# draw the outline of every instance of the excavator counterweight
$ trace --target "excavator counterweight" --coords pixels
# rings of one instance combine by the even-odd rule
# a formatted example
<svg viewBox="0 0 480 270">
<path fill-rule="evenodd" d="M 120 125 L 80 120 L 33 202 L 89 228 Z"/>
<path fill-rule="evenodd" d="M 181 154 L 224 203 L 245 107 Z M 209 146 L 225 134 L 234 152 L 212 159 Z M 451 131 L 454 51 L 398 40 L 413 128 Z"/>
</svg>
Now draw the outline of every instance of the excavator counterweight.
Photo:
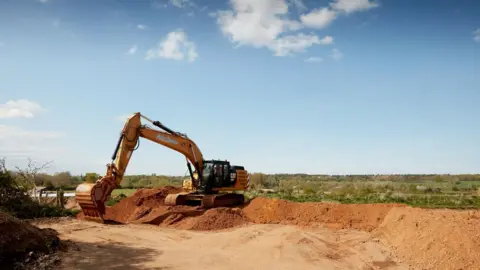
<svg viewBox="0 0 480 270">
<path fill-rule="evenodd" d="M 165 205 L 199 205 L 205 208 L 236 205 L 244 203 L 244 196 L 233 192 L 247 190 L 249 182 L 249 173 L 241 166 L 232 166 L 228 161 L 214 160 L 204 160 L 202 153 L 195 143 L 182 133 L 176 132 L 157 121 L 153 121 L 137 112 L 128 118 L 124 126 L 112 157 L 112 163 L 108 164 L 105 176 L 93 183 L 81 183 L 76 190 L 76 199 L 83 211 L 85 219 L 105 224 L 105 203 L 113 190 L 120 185 L 132 154 L 137 149 L 139 137 L 147 139 L 183 154 L 187 160 L 187 164 L 190 174 L 190 180 L 184 182 L 183 188 L 187 191 L 177 194 L 170 194 L 165 199 Z M 146 120 L 162 130 L 153 129 L 141 123 L 141 118 Z"/>
</svg>

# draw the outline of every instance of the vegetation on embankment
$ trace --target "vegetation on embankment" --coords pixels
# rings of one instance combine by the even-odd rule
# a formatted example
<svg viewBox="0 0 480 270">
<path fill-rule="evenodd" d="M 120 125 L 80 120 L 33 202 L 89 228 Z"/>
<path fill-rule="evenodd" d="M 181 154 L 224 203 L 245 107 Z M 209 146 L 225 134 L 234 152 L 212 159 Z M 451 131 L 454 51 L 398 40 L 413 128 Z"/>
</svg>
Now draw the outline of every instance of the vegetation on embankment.
<svg viewBox="0 0 480 270">
<path fill-rule="evenodd" d="M 1 159 L 0 162 L 0 211 L 4 212 L 20 219 L 29 219 L 43 217 L 74 216 L 77 211 L 63 209 L 53 205 L 42 203 L 28 195 L 29 187 L 20 185 L 18 182 L 6 168 L 5 164 L 5 160 Z"/>
</svg>

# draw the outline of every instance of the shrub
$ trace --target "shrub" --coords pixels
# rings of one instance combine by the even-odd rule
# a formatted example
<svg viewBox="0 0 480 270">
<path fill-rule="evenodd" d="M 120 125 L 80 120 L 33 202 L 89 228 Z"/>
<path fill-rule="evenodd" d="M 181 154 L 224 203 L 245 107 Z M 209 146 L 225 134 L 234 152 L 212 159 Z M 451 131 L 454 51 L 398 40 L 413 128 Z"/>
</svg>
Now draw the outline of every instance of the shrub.
<svg viewBox="0 0 480 270">
<path fill-rule="evenodd" d="M 111 197 L 106 203 L 107 206 L 112 206 L 114 205 L 124 198 L 128 197 L 124 194 L 122 193 L 114 197 Z"/>
<path fill-rule="evenodd" d="M 28 219 L 40 217 L 50 217 L 59 216 L 74 215 L 74 212 L 53 206 L 43 205 L 29 196 L 26 189 L 17 185 L 14 179 L 8 171 L 6 170 L 4 160 L 0 160 L 0 210 L 21 219 Z"/>
</svg>

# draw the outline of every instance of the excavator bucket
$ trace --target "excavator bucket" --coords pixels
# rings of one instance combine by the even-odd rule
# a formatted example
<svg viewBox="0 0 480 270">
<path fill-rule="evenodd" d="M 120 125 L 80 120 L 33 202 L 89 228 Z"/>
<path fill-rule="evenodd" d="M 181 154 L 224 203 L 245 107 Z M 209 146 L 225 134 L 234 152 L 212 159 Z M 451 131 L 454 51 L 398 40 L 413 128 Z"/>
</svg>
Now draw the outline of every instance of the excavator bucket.
<svg viewBox="0 0 480 270">
<path fill-rule="evenodd" d="M 98 197 L 95 201 L 95 194 L 100 194 L 94 191 L 99 188 L 97 184 L 91 183 L 83 183 L 77 186 L 75 196 L 76 196 L 76 200 L 81 208 L 85 216 L 85 220 L 91 221 L 99 223 L 105 223 L 103 216 L 105 212 L 105 206 L 98 203 Z"/>
<path fill-rule="evenodd" d="M 181 205 L 185 205 L 200 206 L 204 208 L 227 207 L 233 206 L 240 205 L 244 203 L 244 196 L 240 194 L 233 193 L 215 194 L 211 194 L 207 195 L 194 193 L 187 193 L 183 192 L 185 193 L 169 194 L 165 199 L 165 205 L 172 206 Z"/>
</svg>

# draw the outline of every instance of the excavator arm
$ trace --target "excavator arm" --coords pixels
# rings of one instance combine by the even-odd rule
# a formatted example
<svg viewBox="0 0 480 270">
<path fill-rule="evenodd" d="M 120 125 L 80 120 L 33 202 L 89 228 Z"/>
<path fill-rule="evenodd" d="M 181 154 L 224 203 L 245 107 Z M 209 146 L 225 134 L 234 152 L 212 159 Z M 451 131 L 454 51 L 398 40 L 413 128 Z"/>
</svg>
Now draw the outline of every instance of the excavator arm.
<svg viewBox="0 0 480 270">
<path fill-rule="evenodd" d="M 171 130 L 158 121 L 153 121 L 137 112 L 128 118 L 123 128 L 112 158 L 112 163 L 107 165 L 107 171 L 105 175 L 95 183 L 84 183 L 79 185 L 76 190 L 76 199 L 83 211 L 86 219 L 104 223 L 103 217 L 105 213 L 105 203 L 112 191 L 120 185 L 133 152 L 138 145 L 140 137 L 144 138 L 172 149 L 184 155 L 190 163 L 187 163 L 192 180 L 192 185 L 197 188 L 201 183 L 201 177 L 195 178 L 191 168 L 190 162 L 193 165 L 198 176 L 202 175 L 204 158 L 198 146 L 184 134 Z M 154 129 L 142 124 L 141 119 L 143 118 L 164 131 Z"/>
</svg>

